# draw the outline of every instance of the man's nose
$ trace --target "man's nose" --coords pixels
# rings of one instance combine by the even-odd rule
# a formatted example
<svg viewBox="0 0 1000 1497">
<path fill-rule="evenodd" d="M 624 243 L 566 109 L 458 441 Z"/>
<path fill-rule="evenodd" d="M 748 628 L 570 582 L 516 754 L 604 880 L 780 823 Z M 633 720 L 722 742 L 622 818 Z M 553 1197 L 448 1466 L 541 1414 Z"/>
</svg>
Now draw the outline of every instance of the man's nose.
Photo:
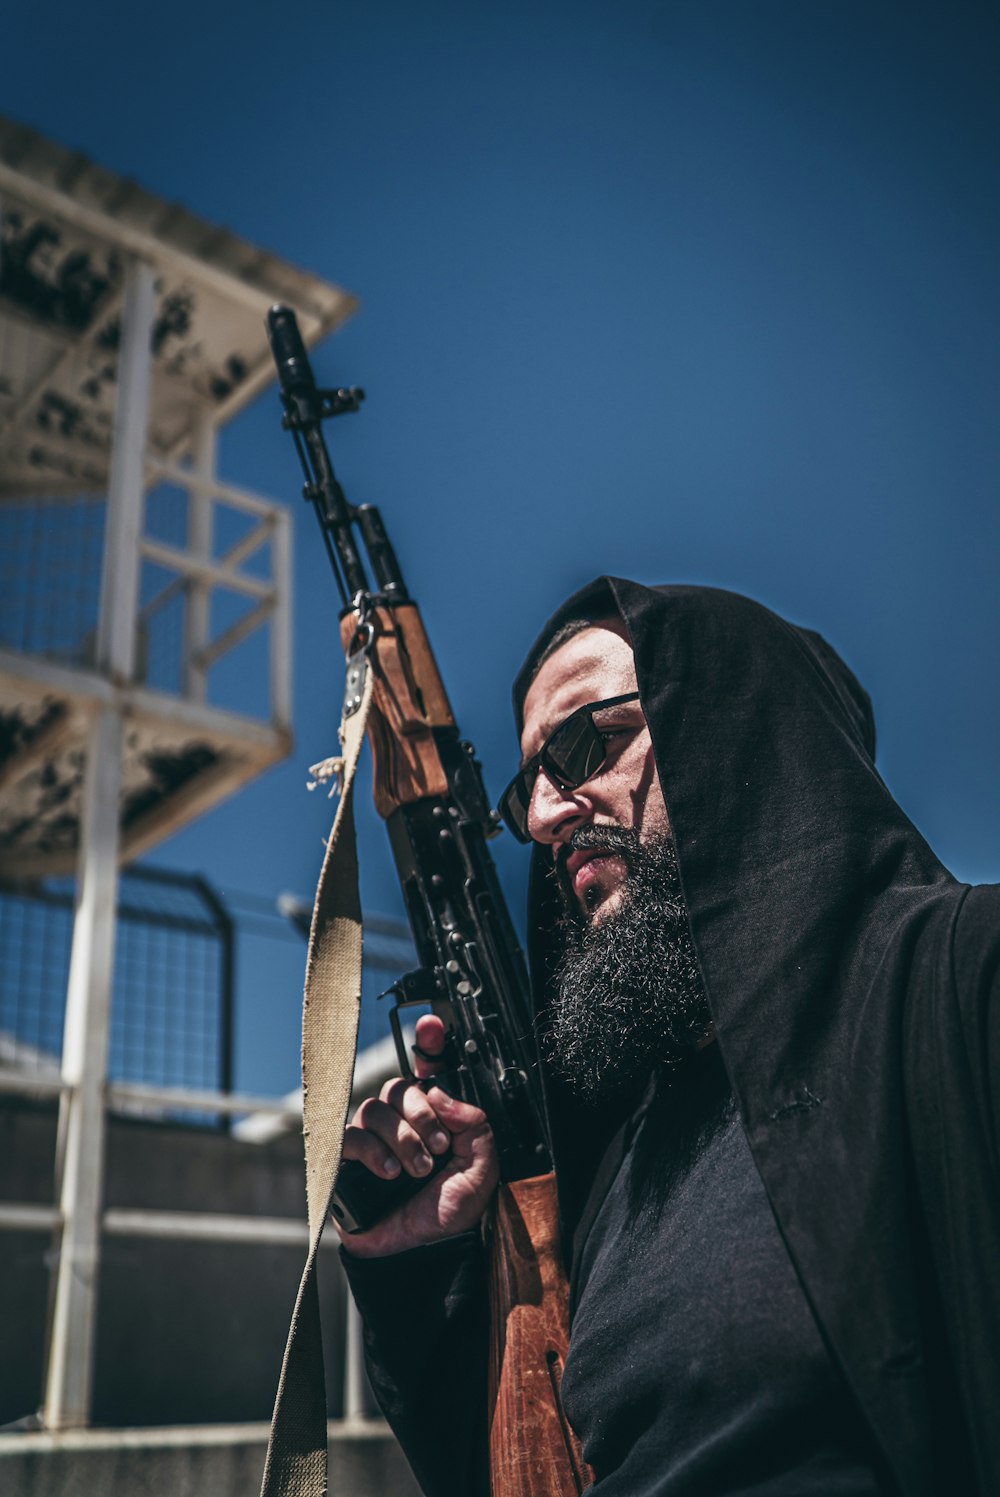
<svg viewBox="0 0 1000 1497">
<path fill-rule="evenodd" d="M 586 820 L 588 815 L 586 801 L 577 790 L 563 789 L 540 768 L 529 805 L 527 822 L 529 835 L 534 842 L 553 844 L 566 840 L 572 831 Z"/>
</svg>

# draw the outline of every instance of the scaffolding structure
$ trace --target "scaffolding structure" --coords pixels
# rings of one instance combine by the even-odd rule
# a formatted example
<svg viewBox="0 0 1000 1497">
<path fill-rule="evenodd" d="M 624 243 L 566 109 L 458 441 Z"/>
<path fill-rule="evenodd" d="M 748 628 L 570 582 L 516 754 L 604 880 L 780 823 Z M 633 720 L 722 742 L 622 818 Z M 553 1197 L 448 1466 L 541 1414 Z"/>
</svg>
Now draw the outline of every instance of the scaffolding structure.
<svg viewBox="0 0 1000 1497">
<path fill-rule="evenodd" d="M 0 643 L 0 878 L 9 887 L 56 876 L 75 875 L 76 898 L 60 1073 L 47 1084 L 60 1097 L 56 1203 L 46 1218 L 60 1233 L 43 1420 L 53 1430 L 84 1426 L 89 1419 L 96 1285 L 102 1231 L 125 1230 L 101 1211 L 105 1107 L 124 1091 L 106 1083 L 119 868 L 232 794 L 291 749 L 290 515 L 283 505 L 220 480 L 215 469 L 218 431 L 274 377 L 262 324 L 267 307 L 278 299 L 295 305 L 308 344 L 337 327 L 355 306 L 347 294 L 13 122 L 0 120 L 0 516 L 13 517 L 30 540 L 22 554 L 6 552 L 5 599 L 16 599 Z M 255 715 L 220 700 L 214 684 L 234 658 L 253 661 L 249 674 L 267 681 L 267 700 Z M 166 617 L 177 626 L 173 677 L 157 677 L 150 645 Z M 236 1112 L 282 1110 L 267 1099 L 228 1099 L 192 1091 L 189 1104 Z M 63 574 L 46 571 L 68 519 L 89 542 L 62 547 Z M 37 1092 L 43 1081 L 0 1071 L 0 1090 Z M 133 1087 L 131 1101 L 155 1103 L 164 1089 Z M 4 1225 L 17 1225 L 18 1206 L 3 1207 Z"/>
</svg>

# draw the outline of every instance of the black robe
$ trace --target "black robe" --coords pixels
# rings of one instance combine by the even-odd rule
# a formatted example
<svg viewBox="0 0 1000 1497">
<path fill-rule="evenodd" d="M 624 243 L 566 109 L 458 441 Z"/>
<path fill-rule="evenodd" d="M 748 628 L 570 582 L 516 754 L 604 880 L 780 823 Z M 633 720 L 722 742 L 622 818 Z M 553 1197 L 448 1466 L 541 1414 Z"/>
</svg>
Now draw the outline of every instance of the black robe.
<svg viewBox="0 0 1000 1497">
<path fill-rule="evenodd" d="M 868 698 L 825 641 L 737 595 L 694 587 L 653 588 L 602 578 L 567 603 L 546 626 L 515 687 L 517 721 L 534 660 L 555 628 L 570 617 L 622 615 L 632 639 L 639 685 L 676 846 L 693 937 L 741 1121 L 784 1242 L 832 1358 L 855 1396 L 894 1485 L 907 1497 L 938 1493 L 993 1494 L 1000 1484 L 1000 888 L 962 886 L 948 874 L 891 797 L 874 767 L 874 732 Z M 473 1492 L 484 1470 L 485 1318 L 482 1263 L 472 1237 L 389 1260 L 348 1266 L 366 1321 L 373 1383 L 427 1493 Z M 570 1241 L 604 1145 L 618 1121 L 583 1111 L 559 1082 L 545 1078 L 566 1242 Z M 544 1007 L 552 942 L 551 880 L 532 877 L 529 941 L 537 1005 Z"/>
</svg>

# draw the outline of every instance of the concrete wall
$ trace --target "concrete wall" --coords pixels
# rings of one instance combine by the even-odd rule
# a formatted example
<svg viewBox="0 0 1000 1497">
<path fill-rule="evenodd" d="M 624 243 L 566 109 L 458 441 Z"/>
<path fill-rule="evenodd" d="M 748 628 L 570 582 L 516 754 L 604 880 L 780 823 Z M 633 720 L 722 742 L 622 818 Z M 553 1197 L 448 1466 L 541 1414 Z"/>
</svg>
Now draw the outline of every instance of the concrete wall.
<svg viewBox="0 0 1000 1497">
<path fill-rule="evenodd" d="M 0 1435 L 0 1491 L 7 1497 L 250 1497 L 259 1491 L 268 1431 L 262 1425 L 238 1428 L 143 1430 L 111 1432 L 89 1431 L 58 1437 L 38 1434 Z M 381 1426 L 354 1425 L 330 1426 L 330 1489 L 335 1497 L 419 1497 L 419 1490 L 397 1446 Z"/>
<path fill-rule="evenodd" d="M 114 1427 L 269 1421 L 289 1319 L 304 1258 L 305 1248 L 180 1242 L 105 1236 L 99 1288 L 93 1423 Z M 291 1133 L 262 1146 L 241 1142 L 214 1128 L 113 1118 L 109 1121 L 105 1205 L 305 1218 L 301 1138 Z M 5 1353 L 0 1359 L 0 1425 L 34 1412 L 41 1402 L 51 1240 L 47 1235 L 4 1231 L 0 1233 L 0 1323 L 4 1328 Z M 0 1197 L 9 1201 L 52 1204 L 56 1114 L 52 1107 L 5 1099 L 0 1106 Z M 322 1257 L 321 1284 L 329 1414 L 337 1418 L 342 1412 L 341 1341 L 346 1291 L 336 1251 Z"/>
</svg>

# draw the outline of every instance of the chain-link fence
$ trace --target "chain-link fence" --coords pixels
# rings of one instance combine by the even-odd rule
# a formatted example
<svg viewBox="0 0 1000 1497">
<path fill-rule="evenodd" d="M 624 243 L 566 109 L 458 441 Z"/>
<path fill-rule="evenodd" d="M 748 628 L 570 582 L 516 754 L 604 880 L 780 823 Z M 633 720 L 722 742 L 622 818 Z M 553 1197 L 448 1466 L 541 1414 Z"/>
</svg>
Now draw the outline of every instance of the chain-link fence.
<svg viewBox="0 0 1000 1497">
<path fill-rule="evenodd" d="M 268 1022 L 280 1027 L 286 1085 L 270 1086 L 261 1071 L 260 1045 L 245 1044 L 255 1092 L 290 1089 L 295 1079 L 299 1001 L 310 906 L 301 900 L 229 890 L 224 899 L 203 877 L 136 865 L 120 877 L 108 1079 L 208 1091 L 232 1091 L 236 1058 L 237 978 L 245 1032 Z M 25 887 L 0 887 L 0 1064 L 35 1074 L 56 1076 L 60 1065 L 74 914 L 73 881 L 51 880 Z M 388 1009 L 376 996 L 414 961 L 408 932 L 403 922 L 374 915 L 367 918 L 359 1049 L 369 1047 L 389 1034 Z"/>
<path fill-rule="evenodd" d="M 120 881 L 109 1060 L 110 1079 L 213 1090 L 231 1089 L 235 925 L 224 906 L 203 878 L 149 868 L 124 870 Z M 50 881 L 29 888 L 0 890 L 0 1063 L 42 1073 L 59 1070 L 74 913 L 73 889 L 69 881 Z"/>
<path fill-rule="evenodd" d="M 91 1339 L 56 1342 L 51 1304 L 62 1252 L 57 1092 L 68 1095 L 59 1075 L 74 914 L 70 881 L 0 887 L 0 1070 L 5 1072 L 0 1120 L 0 1316 L 20 1354 L 0 1367 L 0 1422 L 32 1429 L 47 1398 L 46 1356 L 83 1359 L 94 1369 L 89 1418 L 115 1426 L 266 1420 L 305 1245 L 301 1134 L 295 1116 L 299 1014 L 308 907 L 303 901 L 227 890 L 225 901 L 203 878 L 149 867 L 131 867 L 120 875 L 109 1054 L 109 1115 L 91 1166 L 103 1176 Z M 330 1241 L 322 1284 L 328 1411 L 332 1418 L 371 1416 L 375 1410 L 360 1363 L 360 1339 Z M 413 963 L 412 948 L 401 921 L 369 919 L 360 1045 L 369 1046 L 387 1032 L 387 1009 L 373 1000 L 382 984 Z M 361 1086 L 379 1086 L 393 1058 L 380 1050 L 367 1055 Z"/>
<path fill-rule="evenodd" d="M 23 502 L 5 501 L 0 507 L 0 646 L 20 652 L 43 655 L 72 665 L 91 666 L 97 621 L 106 505 L 104 499 L 86 498 Z"/>
</svg>

